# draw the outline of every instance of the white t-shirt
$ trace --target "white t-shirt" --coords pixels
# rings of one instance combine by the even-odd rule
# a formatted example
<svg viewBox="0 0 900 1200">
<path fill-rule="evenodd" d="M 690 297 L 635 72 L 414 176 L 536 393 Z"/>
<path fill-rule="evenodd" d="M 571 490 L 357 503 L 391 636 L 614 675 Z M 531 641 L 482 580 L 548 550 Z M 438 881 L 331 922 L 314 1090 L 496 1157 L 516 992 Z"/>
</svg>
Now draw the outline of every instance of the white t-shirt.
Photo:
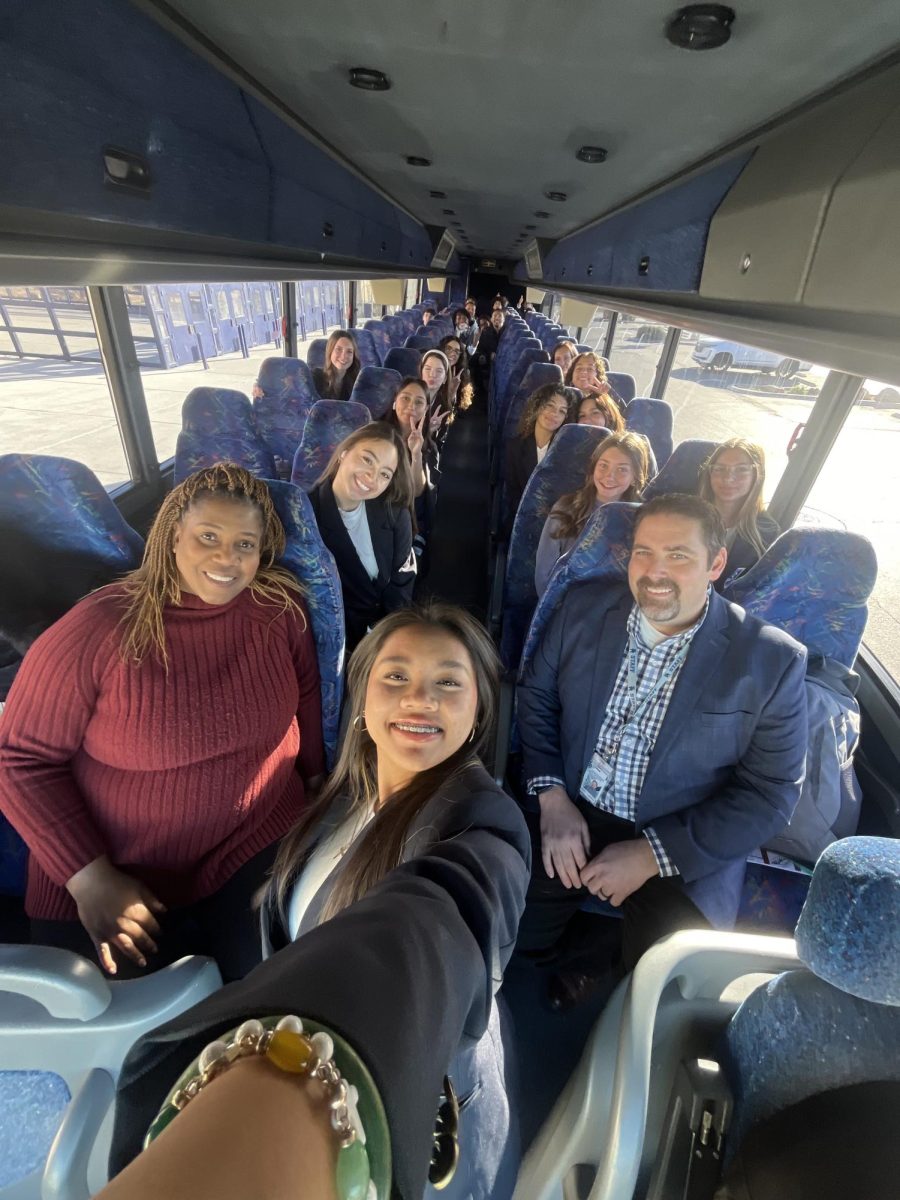
<svg viewBox="0 0 900 1200">
<path fill-rule="evenodd" d="M 288 926 L 292 939 L 296 939 L 307 908 L 323 884 L 355 840 L 371 819 L 374 813 L 370 811 L 347 815 L 326 832 L 324 830 L 292 888 L 288 902 Z"/>
<path fill-rule="evenodd" d="M 355 509 L 348 511 L 338 508 L 342 520 L 346 528 L 363 567 L 372 581 L 378 576 L 378 568 L 365 509 L 365 503 L 360 503 Z"/>
<path fill-rule="evenodd" d="M 545 456 L 551 443 L 549 442 L 542 447 L 538 445 L 537 448 L 537 463 L 540 464 Z"/>
</svg>

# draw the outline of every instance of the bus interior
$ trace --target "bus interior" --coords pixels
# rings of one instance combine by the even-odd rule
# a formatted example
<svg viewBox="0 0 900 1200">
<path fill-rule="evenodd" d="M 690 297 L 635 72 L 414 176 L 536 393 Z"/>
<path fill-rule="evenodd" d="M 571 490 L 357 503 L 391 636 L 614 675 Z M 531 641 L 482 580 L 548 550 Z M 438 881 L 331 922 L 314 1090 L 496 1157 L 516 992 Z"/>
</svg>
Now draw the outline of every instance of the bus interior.
<svg viewBox="0 0 900 1200">
<path fill-rule="evenodd" d="M 192 436 L 208 437 L 221 458 L 256 445 L 261 476 L 288 478 L 298 437 L 267 441 L 256 415 L 250 435 L 210 424 L 190 430 L 181 406 L 201 388 L 215 414 L 260 412 L 300 363 L 321 364 L 329 333 L 352 329 L 364 366 L 379 372 L 454 329 L 449 314 L 472 297 L 482 318 L 501 295 L 519 348 L 448 434 L 431 549 L 428 594 L 466 606 L 495 636 L 508 675 L 491 769 L 498 781 L 516 786 L 512 688 L 537 596 L 515 590 L 517 541 L 502 530 L 498 463 L 526 396 L 520 389 L 528 363 L 544 364 L 561 336 L 599 354 L 663 469 L 694 486 L 701 455 L 733 435 L 762 444 L 767 458 L 766 504 L 785 535 L 818 530 L 833 557 L 786 581 L 771 609 L 803 629 L 809 610 L 846 653 L 860 712 L 852 764 L 859 803 L 845 834 L 900 837 L 900 239 L 900 41 L 891 0 L 736 0 L 734 5 L 574 0 L 564 5 L 361 3 L 275 0 L 6 0 L 0 38 L 4 108 L 0 197 L 0 684 L 6 692 L 30 640 L 100 582 L 131 565 Z M 738 932 L 655 964 L 631 988 L 559 1018 L 545 1012 L 533 974 L 511 971 L 504 987 L 520 1046 L 543 1040 L 547 1053 L 524 1055 L 518 1097 L 526 1146 L 517 1199 L 674 1197 L 661 1162 L 678 1090 L 720 1086 L 679 1074 L 687 1050 L 702 1063 L 750 984 L 798 966 L 791 937 L 815 859 L 782 849 L 751 860 Z M 13 828 L 0 816 L 0 1200 L 90 1195 L 104 1183 L 115 1075 L 134 1037 L 211 992 L 216 974 L 197 962 L 116 1011 L 115 988 L 96 969 L 62 972 L 29 941 L 23 901 L 26 852 Z M 43 531 L 55 540 L 52 577 L 40 568 Z M 35 1123 L 19 1136 L 23 1110 Z"/>
</svg>

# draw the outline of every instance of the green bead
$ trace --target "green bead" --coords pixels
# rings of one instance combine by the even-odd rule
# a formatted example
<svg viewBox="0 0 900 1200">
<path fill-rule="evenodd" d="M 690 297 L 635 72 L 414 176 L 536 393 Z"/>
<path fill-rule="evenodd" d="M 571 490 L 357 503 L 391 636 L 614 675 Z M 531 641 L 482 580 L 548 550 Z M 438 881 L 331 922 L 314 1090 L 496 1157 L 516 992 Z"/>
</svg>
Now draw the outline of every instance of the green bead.
<svg viewBox="0 0 900 1200">
<path fill-rule="evenodd" d="M 166 1104 L 162 1109 L 154 1120 L 149 1128 L 145 1138 L 143 1148 L 146 1149 L 149 1145 L 174 1119 L 179 1114 L 179 1110 L 170 1104 Z"/>
<path fill-rule="evenodd" d="M 337 1160 L 336 1173 L 337 1192 L 340 1200 L 366 1200 L 370 1175 L 368 1154 L 364 1146 L 357 1140 L 352 1145 L 339 1151 Z"/>
</svg>

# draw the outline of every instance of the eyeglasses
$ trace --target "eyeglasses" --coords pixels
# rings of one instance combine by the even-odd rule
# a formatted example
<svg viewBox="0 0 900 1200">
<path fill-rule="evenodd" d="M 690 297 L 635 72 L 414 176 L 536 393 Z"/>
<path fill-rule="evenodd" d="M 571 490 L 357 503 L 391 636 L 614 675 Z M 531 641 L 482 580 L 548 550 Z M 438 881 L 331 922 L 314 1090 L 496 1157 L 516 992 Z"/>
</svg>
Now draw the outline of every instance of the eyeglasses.
<svg viewBox="0 0 900 1200">
<path fill-rule="evenodd" d="M 710 468 L 710 475 L 718 480 L 733 479 L 742 481 L 748 479 L 755 473 L 756 467 L 744 464 L 732 467 L 721 465 L 715 465 Z"/>
</svg>

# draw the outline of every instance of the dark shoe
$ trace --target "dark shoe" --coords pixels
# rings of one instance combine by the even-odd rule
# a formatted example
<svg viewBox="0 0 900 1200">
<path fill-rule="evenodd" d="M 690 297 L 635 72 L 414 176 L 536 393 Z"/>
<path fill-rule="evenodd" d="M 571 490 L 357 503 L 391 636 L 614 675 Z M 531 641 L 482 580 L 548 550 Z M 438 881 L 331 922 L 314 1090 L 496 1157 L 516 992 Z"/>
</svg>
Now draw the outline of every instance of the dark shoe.
<svg viewBox="0 0 900 1200">
<path fill-rule="evenodd" d="M 546 994 L 552 1011 L 561 1013 L 569 1011 L 606 991 L 611 991 L 617 980 L 616 974 L 606 967 L 594 968 L 569 968 L 551 975 Z"/>
</svg>

